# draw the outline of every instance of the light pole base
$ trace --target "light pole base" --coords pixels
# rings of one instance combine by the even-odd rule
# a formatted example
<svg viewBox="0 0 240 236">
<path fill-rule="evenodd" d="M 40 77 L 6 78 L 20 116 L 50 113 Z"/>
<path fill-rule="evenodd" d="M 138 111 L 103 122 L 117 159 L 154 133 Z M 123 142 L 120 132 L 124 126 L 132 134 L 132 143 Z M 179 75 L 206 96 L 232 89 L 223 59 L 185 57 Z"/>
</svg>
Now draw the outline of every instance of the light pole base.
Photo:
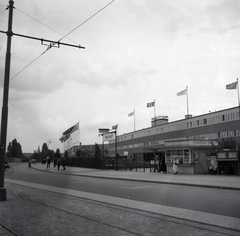
<svg viewBox="0 0 240 236">
<path fill-rule="evenodd" d="M 6 189 L 4 188 L 0 188 L 0 201 L 6 201 L 7 200 L 6 193 Z"/>
</svg>

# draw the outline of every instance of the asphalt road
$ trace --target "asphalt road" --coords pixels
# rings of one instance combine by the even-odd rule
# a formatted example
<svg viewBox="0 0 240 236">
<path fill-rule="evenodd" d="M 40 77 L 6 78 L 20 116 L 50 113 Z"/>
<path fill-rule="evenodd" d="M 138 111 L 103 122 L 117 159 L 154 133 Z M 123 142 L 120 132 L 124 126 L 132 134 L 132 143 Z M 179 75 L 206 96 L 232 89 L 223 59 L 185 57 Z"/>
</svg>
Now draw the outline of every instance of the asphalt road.
<svg viewBox="0 0 240 236">
<path fill-rule="evenodd" d="M 132 181 L 123 181 L 111 179 L 104 179 L 78 176 L 64 175 L 39 171 L 35 169 L 28 168 L 26 164 L 14 165 L 15 170 L 13 174 L 7 174 L 6 172 L 5 178 L 19 180 L 29 182 L 70 189 L 122 198 L 163 205 L 210 213 L 233 217 L 240 218 L 240 191 L 194 187 L 172 185 L 153 183 L 148 183 Z"/>
</svg>

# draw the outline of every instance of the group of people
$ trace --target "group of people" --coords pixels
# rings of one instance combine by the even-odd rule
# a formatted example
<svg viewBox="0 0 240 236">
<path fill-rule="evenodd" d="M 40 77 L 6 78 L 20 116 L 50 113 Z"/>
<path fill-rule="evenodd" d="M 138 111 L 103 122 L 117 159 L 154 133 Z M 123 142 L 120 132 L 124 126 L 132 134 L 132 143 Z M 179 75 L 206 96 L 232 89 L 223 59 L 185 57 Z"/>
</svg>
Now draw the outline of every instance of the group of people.
<svg viewBox="0 0 240 236">
<path fill-rule="evenodd" d="M 64 171 L 65 169 L 66 171 L 65 162 L 65 158 L 63 157 L 59 157 L 58 159 L 54 159 L 53 166 L 56 167 L 56 165 L 59 171 L 61 164 L 62 166 Z M 45 168 L 50 169 L 50 165 L 51 161 L 49 156 L 47 156 L 46 159 L 47 167 Z"/>
<path fill-rule="evenodd" d="M 61 164 L 63 168 L 63 170 L 66 170 L 65 163 L 65 158 L 67 155 L 66 151 L 63 158 L 62 156 L 61 158 L 60 150 L 58 149 L 57 149 L 55 154 L 55 158 L 53 163 L 54 167 L 58 166 L 57 167 L 59 171 Z M 47 170 L 48 168 L 49 170 L 51 161 L 49 155 L 47 155 L 46 160 L 47 166 Z"/>
<path fill-rule="evenodd" d="M 178 174 L 178 169 L 179 161 L 177 157 L 175 156 L 174 155 L 173 164 L 173 168 L 174 174 Z M 159 171 L 159 160 L 158 155 L 155 155 L 154 162 L 154 168 L 153 172 L 157 171 L 158 173 Z M 165 163 L 162 163 L 162 164 L 160 168 L 160 172 L 161 171 L 161 167 L 163 166 L 164 164 L 165 167 L 163 171 L 164 174 L 166 171 L 166 167 Z"/>
</svg>

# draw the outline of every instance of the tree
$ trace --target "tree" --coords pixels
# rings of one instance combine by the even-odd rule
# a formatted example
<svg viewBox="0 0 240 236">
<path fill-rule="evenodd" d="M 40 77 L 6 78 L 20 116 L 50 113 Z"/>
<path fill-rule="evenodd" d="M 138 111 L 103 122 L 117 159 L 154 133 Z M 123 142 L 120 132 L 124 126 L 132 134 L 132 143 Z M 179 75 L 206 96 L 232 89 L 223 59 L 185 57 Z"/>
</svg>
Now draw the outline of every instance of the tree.
<svg viewBox="0 0 240 236">
<path fill-rule="evenodd" d="M 238 149 L 240 143 L 236 143 L 238 142 L 234 139 L 232 138 L 222 138 L 222 139 L 218 141 L 219 147 L 221 149 Z"/>
<path fill-rule="evenodd" d="M 101 157 L 101 150 L 98 144 L 96 142 L 95 144 L 95 152 L 94 157 L 97 159 Z"/>
<path fill-rule="evenodd" d="M 15 140 L 12 140 L 12 142 L 10 142 L 7 149 L 8 151 L 7 150 L 7 155 L 8 157 L 12 157 L 21 158 L 22 156 L 22 149 L 21 144 L 17 142 L 17 139 L 13 139 Z"/>
<path fill-rule="evenodd" d="M 34 159 L 38 160 L 36 159 L 38 159 L 38 155 L 36 151 L 34 151 L 33 158 Z"/>
<path fill-rule="evenodd" d="M 47 155 L 48 153 L 48 149 L 49 151 L 47 144 L 45 143 L 43 143 L 42 148 L 42 153 L 43 155 Z"/>
<path fill-rule="evenodd" d="M 12 157 L 12 144 L 10 141 L 7 149 L 7 157 Z"/>
<path fill-rule="evenodd" d="M 77 149 L 76 154 L 77 157 L 80 157 L 81 153 L 80 149 Z"/>
</svg>

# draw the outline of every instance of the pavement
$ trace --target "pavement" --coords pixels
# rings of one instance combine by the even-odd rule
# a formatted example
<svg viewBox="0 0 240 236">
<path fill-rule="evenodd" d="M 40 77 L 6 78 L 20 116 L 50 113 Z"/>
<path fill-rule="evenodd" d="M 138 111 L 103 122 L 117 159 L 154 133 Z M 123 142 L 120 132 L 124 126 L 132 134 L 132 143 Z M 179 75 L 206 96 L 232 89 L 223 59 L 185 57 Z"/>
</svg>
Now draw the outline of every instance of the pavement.
<svg viewBox="0 0 240 236">
<path fill-rule="evenodd" d="M 236 218 L 166 206 L 142 202 L 73 190 L 54 187 L 15 180 L 5 178 L 5 187 L 7 190 L 7 201 L 0 203 L 0 236 L 21 235 L 99 235 L 189 235 L 240 235 L 240 217 Z M 178 175 L 150 172 L 149 168 L 144 171 L 102 170 L 72 167 L 68 167 L 63 171 L 61 166 L 59 171 L 55 168 L 46 169 L 46 165 L 36 164 L 31 167 L 37 171 L 50 172 L 53 174 L 88 176 L 96 178 L 106 178 L 124 180 L 139 181 L 166 184 L 171 184 L 226 189 L 234 191 L 240 191 L 240 176 L 206 175 L 188 175 L 179 173 Z"/>
</svg>

